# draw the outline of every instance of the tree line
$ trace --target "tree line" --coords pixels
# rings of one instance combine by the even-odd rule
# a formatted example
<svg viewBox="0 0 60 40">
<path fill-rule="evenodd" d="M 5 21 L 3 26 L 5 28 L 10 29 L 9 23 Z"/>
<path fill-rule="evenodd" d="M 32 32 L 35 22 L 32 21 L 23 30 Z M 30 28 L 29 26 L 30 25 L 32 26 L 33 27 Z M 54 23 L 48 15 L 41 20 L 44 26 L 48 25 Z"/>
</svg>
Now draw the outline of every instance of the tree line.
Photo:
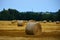
<svg viewBox="0 0 60 40">
<path fill-rule="evenodd" d="M 45 20 L 50 21 L 48 20 L 55 21 L 60 21 L 60 10 L 59 10 L 56 12 L 34 12 L 30 11 L 24 12 L 19 12 L 18 10 L 14 9 L 7 9 L 9 10 L 3 9 L 4 10 L 0 11 L 0 20 L 34 20 L 41 21 Z"/>
</svg>

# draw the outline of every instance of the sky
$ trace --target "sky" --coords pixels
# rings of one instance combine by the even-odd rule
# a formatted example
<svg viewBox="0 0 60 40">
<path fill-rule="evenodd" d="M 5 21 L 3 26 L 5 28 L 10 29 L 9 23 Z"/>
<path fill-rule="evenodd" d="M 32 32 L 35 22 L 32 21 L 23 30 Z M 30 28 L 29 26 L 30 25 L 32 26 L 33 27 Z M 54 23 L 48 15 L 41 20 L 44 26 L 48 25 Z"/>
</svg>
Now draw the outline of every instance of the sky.
<svg viewBox="0 0 60 40">
<path fill-rule="evenodd" d="M 31 11 L 38 12 L 44 12 L 48 11 L 51 12 L 55 12 L 59 10 L 60 8 L 60 0 L 0 0 L 0 10 L 3 10 L 3 8 L 7 9 L 12 8 L 10 9 L 15 9 L 21 12 Z"/>
</svg>

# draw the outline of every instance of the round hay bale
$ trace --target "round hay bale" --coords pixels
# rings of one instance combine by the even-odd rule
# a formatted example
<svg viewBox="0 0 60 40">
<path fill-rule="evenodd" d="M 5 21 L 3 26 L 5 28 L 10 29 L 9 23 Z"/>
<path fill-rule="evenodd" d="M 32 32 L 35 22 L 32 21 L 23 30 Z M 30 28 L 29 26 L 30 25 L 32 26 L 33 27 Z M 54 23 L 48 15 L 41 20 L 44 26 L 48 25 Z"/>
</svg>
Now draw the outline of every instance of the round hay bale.
<svg viewBox="0 0 60 40">
<path fill-rule="evenodd" d="M 46 23 L 48 21 L 44 20 L 43 23 Z"/>
<path fill-rule="evenodd" d="M 29 20 L 29 22 L 35 22 L 35 20 Z"/>
<path fill-rule="evenodd" d="M 49 24 L 50 23 L 53 21 L 49 20 Z"/>
<path fill-rule="evenodd" d="M 17 22 L 17 20 L 12 20 L 11 23 L 13 23 Z"/>
<path fill-rule="evenodd" d="M 25 24 L 26 23 L 29 22 L 27 20 L 23 20 Z"/>
<path fill-rule="evenodd" d="M 17 23 L 18 26 L 23 26 L 25 23 L 26 22 L 22 20 L 18 20 Z"/>
<path fill-rule="evenodd" d="M 17 20 L 13 20 L 12 19 L 11 24 L 16 25 L 17 25 Z"/>
<path fill-rule="evenodd" d="M 60 21 L 56 21 L 56 24 L 59 24 L 60 22 Z"/>
<path fill-rule="evenodd" d="M 25 30 L 26 34 L 31 35 L 40 35 L 42 31 L 42 29 L 40 23 L 36 22 L 31 22 L 27 23 Z"/>
</svg>

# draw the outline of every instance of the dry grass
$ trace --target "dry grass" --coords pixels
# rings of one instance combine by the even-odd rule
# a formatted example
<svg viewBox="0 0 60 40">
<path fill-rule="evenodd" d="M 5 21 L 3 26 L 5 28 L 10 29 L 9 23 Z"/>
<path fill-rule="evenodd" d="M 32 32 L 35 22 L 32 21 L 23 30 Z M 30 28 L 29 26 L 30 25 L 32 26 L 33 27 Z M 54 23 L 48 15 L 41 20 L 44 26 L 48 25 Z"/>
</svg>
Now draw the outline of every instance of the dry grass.
<svg viewBox="0 0 60 40">
<path fill-rule="evenodd" d="M 56 31 L 60 30 L 60 24 L 56 24 L 56 22 L 50 22 L 52 23 L 46 22 L 48 23 L 42 23 L 41 21 L 40 25 L 41 23 L 43 30 L 42 28 L 43 33 L 45 30 L 47 32 Z"/>
<path fill-rule="evenodd" d="M 2 39 L 3 40 L 60 40 L 60 32 L 50 32 L 52 33 L 47 32 L 43 32 L 41 35 L 37 36 L 30 35 L 26 35 L 24 31 L 14 30 L 11 31 L 11 30 L 6 31 L 8 30 L 0 30 L 0 40 Z"/>
<path fill-rule="evenodd" d="M 24 27 L 19 27 L 15 24 L 11 24 L 11 21 L 0 21 L 0 40 L 60 40 L 60 30 L 59 32 L 60 28 L 60 24 L 56 24 L 56 22 L 51 23 L 53 22 L 48 23 L 50 22 L 44 23 L 40 22 L 42 23 L 40 23 L 42 27 L 42 34 L 37 36 L 31 35 L 26 35 L 25 33 L 25 29 L 26 25 L 25 23 Z"/>
</svg>

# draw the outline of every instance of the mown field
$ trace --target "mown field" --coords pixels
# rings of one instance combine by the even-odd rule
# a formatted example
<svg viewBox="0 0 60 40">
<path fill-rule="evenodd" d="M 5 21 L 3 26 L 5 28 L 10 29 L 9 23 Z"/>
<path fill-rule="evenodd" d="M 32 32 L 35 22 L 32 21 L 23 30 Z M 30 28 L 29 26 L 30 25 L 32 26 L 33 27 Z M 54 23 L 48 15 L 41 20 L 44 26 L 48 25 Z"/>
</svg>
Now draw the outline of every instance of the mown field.
<svg viewBox="0 0 60 40">
<path fill-rule="evenodd" d="M 0 40 L 60 40 L 60 24 L 56 24 L 56 22 L 48 22 L 46 23 L 40 22 L 42 29 L 42 34 L 37 36 L 31 35 L 29 35 L 25 34 L 25 32 L 26 22 L 24 26 L 17 26 L 17 24 L 16 23 L 12 24 L 11 21 L 0 21 Z"/>
</svg>

